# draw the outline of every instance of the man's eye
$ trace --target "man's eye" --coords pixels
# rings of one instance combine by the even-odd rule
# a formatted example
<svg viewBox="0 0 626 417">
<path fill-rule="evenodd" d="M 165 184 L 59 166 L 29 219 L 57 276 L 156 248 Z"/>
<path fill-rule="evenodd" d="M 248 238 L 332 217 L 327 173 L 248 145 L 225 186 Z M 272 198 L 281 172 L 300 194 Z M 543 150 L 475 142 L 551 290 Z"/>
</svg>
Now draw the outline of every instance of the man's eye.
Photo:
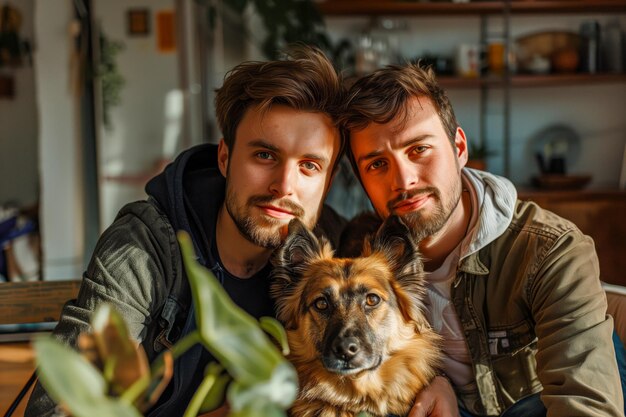
<svg viewBox="0 0 626 417">
<path fill-rule="evenodd" d="M 368 165 L 366 169 L 369 171 L 379 169 L 386 165 L 385 161 L 381 160 L 375 160 L 375 161 Z"/>
<path fill-rule="evenodd" d="M 410 151 L 413 153 L 422 153 L 429 149 L 428 148 L 427 146 L 417 146 Z"/>
<path fill-rule="evenodd" d="M 260 158 L 261 159 L 271 160 L 274 159 L 272 154 L 269 152 L 261 151 L 263 152 L 257 152 L 256 156 Z"/>
<path fill-rule="evenodd" d="M 306 161 L 307 162 L 303 162 L 301 166 L 307 170 L 314 171 L 319 171 L 320 169 L 320 167 L 316 164 L 314 162 Z"/>
</svg>

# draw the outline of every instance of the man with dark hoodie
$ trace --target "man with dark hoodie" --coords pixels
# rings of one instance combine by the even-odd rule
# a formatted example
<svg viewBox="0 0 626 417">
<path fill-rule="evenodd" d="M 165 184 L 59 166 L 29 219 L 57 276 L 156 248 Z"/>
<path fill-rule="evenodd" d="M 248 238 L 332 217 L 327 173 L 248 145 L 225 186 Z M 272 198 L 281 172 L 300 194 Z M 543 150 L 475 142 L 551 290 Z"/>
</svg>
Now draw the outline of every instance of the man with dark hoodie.
<svg viewBox="0 0 626 417">
<path fill-rule="evenodd" d="M 132 336 L 142 343 L 151 361 L 176 340 L 195 328 L 194 312 L 175 234 L 178 230 L 186 230 L 192 237 L 199 262 L 212 270 L 235 303 L 255 317 L 275 314 L 268 290 L 269 258 L 284 236 L 289 220 L 297 216 L 311 228 L 325 220 L 335 234 L 326 234 L 335 243 L 343 220 L 322 204 L 344 143 L 333 118 L 343 97 L 340 81 L 332 65 L 320 51 L 309 48 L 297 50 L 287 61 L 247 62 L 234 67 L 216 94 L 216 113 L 223 137 L 218 145 L 200 145 L 187 150 L 146 186 L 148 200 L 129 204 L 121 209 L 115 221 L 101 236 L 83 279 L 77 299 L 66 305 L 54 334 L 69 345 L 75 345 L 78 333 L 88 330 L 92 313 L 101 302 L 111 303 L 123 314 Z M 182 414 L 201 380 L 205 365 L 211 359 L 207 351 L 198 344 L 175 361 L 173 379 L 159 401 L 146 415 L 170 417 Z M 55 405 L 38 383 L 29 401 L 25 416 L 49 416 L 55 414 Z"/>
</svg>

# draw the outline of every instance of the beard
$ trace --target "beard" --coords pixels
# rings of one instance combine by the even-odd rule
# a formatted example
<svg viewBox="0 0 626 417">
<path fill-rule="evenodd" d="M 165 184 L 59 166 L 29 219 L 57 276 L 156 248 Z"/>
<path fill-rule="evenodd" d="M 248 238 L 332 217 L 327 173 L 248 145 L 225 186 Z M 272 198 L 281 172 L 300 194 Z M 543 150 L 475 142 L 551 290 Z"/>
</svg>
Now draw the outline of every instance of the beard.
<svg viewBox="0 0 626 417">
<path fill-rule="evenodd" d="M 405 223 L 415 235 L 418 241 L 425 237 L 432 236 L 439 232 L 447 222 L 460 201 L 462 192 L 462 187 L 460 179 L 453 184 L 450 195 L 449 201 L 443 201 L 441 191 L 435 187 L 429 187 L 407 191 L 388 203 L 388 208 L 390 213 L 394 213 L 393 206 L 402 201 L 416 196 L 430 194 L 434 200 L 435 206 L 432 212 L 428 213 L 421 209 L 401 215 L 399 215 Z"/>
<path fill-rule="evenodd" d="M 276 219 L 269 216 L 259 216 L 253 217 L 252 212 L 254 207 L 260 204 L 265 204 L 270 203 L 274 206 L 290 211 L 296 217 L 303 221 L 307 226 L 312 227 L 303 218 L 305 213 L 304 209 L 299 205 L 289 200 L 281 199 L 276 199 L 270 195 L 261 195 L 251 196 L 244 205 L 239 205 L 234 191 L 227 186 L 225 205 L 230 216 L 233 220 L 240 233 L 249 241 L 258 246 L 270 249 L 275 249 L 281 244 L 284 238 L 282 231 L 286 229 L 287 223 L 283 220 Z"/>
</svg>

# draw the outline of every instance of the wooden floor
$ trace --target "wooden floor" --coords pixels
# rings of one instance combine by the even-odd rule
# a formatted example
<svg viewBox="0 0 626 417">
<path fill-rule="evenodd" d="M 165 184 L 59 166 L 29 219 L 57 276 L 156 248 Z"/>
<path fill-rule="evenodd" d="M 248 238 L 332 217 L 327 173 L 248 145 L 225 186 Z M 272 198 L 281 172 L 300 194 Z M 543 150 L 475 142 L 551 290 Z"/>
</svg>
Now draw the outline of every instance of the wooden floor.
<svg viewBox="0 0 626 417">
<path fill-rule="evenodd" d="M 12 402 L 32 374 L 34 368 L 33 353 L 28 342 L 21 342 L 19 343 L 0 343 L 0 415 L 4 415 Z M 12 417 L 22 417 L 24 412 L 25 407 L 30 391 L 22 401 Z"/>
</svg>

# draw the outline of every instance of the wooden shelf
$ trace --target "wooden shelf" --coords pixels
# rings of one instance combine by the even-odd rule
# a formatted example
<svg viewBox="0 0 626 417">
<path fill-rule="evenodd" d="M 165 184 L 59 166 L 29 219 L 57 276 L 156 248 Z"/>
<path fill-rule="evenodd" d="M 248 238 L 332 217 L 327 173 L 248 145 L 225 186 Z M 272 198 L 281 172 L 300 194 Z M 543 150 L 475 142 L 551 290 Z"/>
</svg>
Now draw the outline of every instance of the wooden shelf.
<svg viewBox="0 0 626 417">
<path fill-rule="evenodd" d="M 317 4 L 320 10 L 325 15 L 412 15 L 439 15 L 496 14 L 503 13 L 507 8 L 506 1 L 473 1 L 466 3 L 456 3 L 440 1 L 435 2 L 391 0 L 326 0 Z M 511 0 L 510 5 L 510 11 L 515 14 L 552 13 L 591 13 L 626 12 L 626 0 Z"/>
<path fill-rule="evenodd" d="M 529 74 L 519 75 L 515 75 L 511 77 L 511 87 L 545 87 L 556 86 L 579 85 L 591 84 L 612 83 L 626 83 L 626 74 L 612 74 L 608 73 L 590 74 L 579 73 L 581 74 L 558 74 L 536 75 Z"/>
<path fill-rule="evenodd" d="M 479 88 L 485 84 L 485 78 L 466 78 L 451 76 L 437 76 L 437 79 L 440 85 L 445 88 L 454 89 Z"/>
<path fill-rule="evenodd" d="M 525 87 L 538 87 L 577 86 L 589 84 L 616 83 L 626 83 L 626 74 L 592 74 L 577 73 L 573 74 L 548 74 L 542 75 L 524 74 L 512 75 L 510 79 L 510 84 L 512 88 Z M 485 86 L 494 87 L 504 87 L 505 83 L 504 77 L 498 76 L 489 76 L 478 78 L 463 78 L 451 76 L 438 76 L 439 83 L 445 88 L 455 89 L 478 88 Z"/>
</svg>

